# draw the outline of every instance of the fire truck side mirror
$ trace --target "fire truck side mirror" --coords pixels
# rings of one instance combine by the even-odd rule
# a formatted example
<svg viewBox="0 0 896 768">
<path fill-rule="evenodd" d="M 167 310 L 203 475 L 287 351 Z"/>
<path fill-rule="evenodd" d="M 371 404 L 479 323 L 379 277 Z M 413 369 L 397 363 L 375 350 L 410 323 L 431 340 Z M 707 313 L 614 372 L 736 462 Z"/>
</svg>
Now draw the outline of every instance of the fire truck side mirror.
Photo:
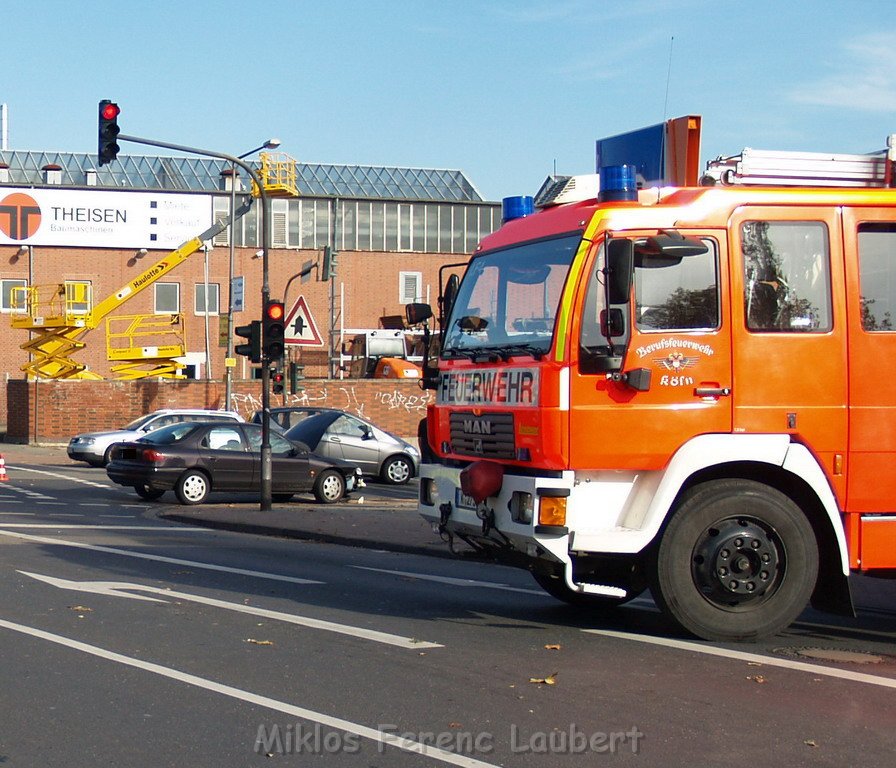
<svg viewBox="0 0 896 768">
<path fill-rule="evenodd" d="M 638 391 L 649 391 L 651 382 L 651 370 L 646 368 L 638 368 L 622 373 L 614 373 L 609 377 L 614 381 L 621 382 L 627 386 Z"/>
<path fill-rule="evenodd" d="M 612 308 L 609 310 L 601 310 L 600 315 L 600 323 L 601 335 L 608 339 L 623 336 L 625 331 L 624 320 L 624 315 L 621 309 L 617 308 Z"/>
<path fill-rule="evenodd" d="M 459 289 L 459 277 L 455 274 L 451 274 L 447 281 L 441 301 L 441 325 L 444 327 L 452 311 Z"/>
<path fill-rule="evenodd" d="M 628 303 L 631 289 L 633 266 L 633 241 L 623 238 L 609 241 L 607 248 L 607 262 L 606 267 L 607 281 L 608 304 L 623 304 Z"/>
<path fill-rule="evenodd" d="M 434 316 L 430 304 L 420 303 L 410 303 L 406 305 L 406 318 L 409 325 L 417 325 L 425 322 Z"/>
</svg>

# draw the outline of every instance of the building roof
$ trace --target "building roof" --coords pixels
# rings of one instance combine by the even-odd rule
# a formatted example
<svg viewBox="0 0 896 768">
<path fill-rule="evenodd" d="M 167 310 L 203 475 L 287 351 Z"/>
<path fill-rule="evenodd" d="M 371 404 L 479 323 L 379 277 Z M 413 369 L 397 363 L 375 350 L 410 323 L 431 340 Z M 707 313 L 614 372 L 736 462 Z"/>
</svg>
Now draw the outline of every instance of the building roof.
<svg viewBox="0 0 896 768">
<path fill-rule="evenodd" d="M 98 168 L 96 154 L 9 150 L 0 152 L 0 166 L 8 166 L 8 183 L 28 186 L 45 184 L 44 171 L 45 166 L 57 166 L 61 171 L 61 184 L 65 186 L 92 186 L 117 189 L 214 192 L 222 190 L 221 173 L 231 168 L 229 163 L 218 159 L 175 156 L 145 156 L 120 154 L 114 163 Z M 297 162 L 297 184 L 301 195 L 361 199 L 416 200 L 454 202 L 482 202 L 483 198 L 462 171 L 431 169 L 311 163 Z M 95 183 L 88 180 L 88 172 L 95 172 Z M 260 164 L 249 162 L 256 169 Z"/>
</svg>

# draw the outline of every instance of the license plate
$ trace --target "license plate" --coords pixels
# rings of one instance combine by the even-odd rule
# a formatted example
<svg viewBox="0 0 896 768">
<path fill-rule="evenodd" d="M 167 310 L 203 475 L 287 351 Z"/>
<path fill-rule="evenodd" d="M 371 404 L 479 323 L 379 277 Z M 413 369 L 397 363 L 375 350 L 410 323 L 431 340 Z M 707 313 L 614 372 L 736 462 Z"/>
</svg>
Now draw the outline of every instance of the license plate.
<svg viewBox="0 0 896 768">
<path fill-rule="evenodd" d="M 456 488 L 455 495 L 455 506 L 458 508 L 463 508 L 473 510 L 477 510 L 477 502 L 470 496 L 464 494 L 460 488 Z"/>
</svg>

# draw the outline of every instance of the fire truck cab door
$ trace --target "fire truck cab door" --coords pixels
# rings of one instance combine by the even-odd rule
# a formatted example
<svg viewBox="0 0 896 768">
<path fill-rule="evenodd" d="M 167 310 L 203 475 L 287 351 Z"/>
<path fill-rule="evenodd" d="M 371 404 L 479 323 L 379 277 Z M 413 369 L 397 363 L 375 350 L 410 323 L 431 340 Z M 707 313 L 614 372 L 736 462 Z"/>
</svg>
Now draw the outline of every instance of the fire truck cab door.
<svg viewBox="0 0 896 768">
<path fill-rule="evenodd" d="M 705 433 L 729 433 L 732 421 L 732 371 L 729 321 L 721 295 L 728 276 L 724 237 L 682 231 L 684 235 L 700 240 L 708 247 L 705 253 L 674 260 L 635 255 L 632 297 L 623 372 L 642 368 L 650 371 L 650 388 L 643 392 L 589 368 L 587 349 L 601 342 L 600 318 L 604 295 L 600 248 L 587 270 L 586 296 L 578 330 L 579 361 L 570 374 L 570 466 L 640 470 L 661 469 L 689 438 Z"/>
<path fill-rule="evenodd" d="M 816 455 L 841 503 L 845 497 L 845 476 L 835 469 L 835 456 L 844 456 L 847 445 L 847 341 L 844 300 L 845 296 L 840 222 L 834 206 L 803 207 L 791 206 L 744 206 L 733 212 L 730 222 L 732 245 L 731 292 L 734 363 L 734 433 L 790 433 L 792 440 L 805 444 Z"/>
</svg>

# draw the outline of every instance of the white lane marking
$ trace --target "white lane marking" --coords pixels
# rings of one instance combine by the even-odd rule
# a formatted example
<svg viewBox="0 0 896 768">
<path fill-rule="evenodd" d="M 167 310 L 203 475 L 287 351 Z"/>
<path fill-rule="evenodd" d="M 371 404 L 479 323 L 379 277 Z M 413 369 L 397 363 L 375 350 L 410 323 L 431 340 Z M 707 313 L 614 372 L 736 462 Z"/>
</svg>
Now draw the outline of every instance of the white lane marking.
<svg viewBox="0 0 896 768">
<path fill-rule="evenodd" d="M 97 488 L 110 489 L 114 487 L 109 484 L 100 483 L 71 476 L 71 475 L 36 469 L 28 467 L 12 466 L 7 465 L 8 470 L 28 472 L 45 475 L 59 479 L 63 479 L 75 483 L 86 485 Z"/>
<path fill-rule="evenodd" d="M 732 650 L 667 638 L 652 637 L 610 630 L 586 629 L 582 632 L 620 639 L 631 640 L 639 642 L 721 657 L 768 666 L 773 666 L 820 675 L 896 689 L 896 678 L 878 676 L 809 663 Z"/>
<path fill-rule="evenodd" d="M 90 530 L 120 530 L 143 531 L 178 532 L 193 533 L 213 533 L 212 529 L 189 526 L 170 526 L 160 525 L 156 526 L 142 525 L 81 524 L 77 523 L 12 523 L 0 522 L 0 526 L 4 529 L 51 529 Z M 66 515 L 56 515 L 61 518 Z M 85 517 L 80 514 L 75 517 Z"/>
<path fill-rule="evenodd" d="M 497 768 L 494 764 L 487 763 L 465 755 L 457 754 L 434 747 L 422 742 L 409 739 L 349 721 L 193 675 L 179 670 L 127 656 L 69 638 L 24 625 L 0 619 L 0 627 L 76 650 L 103 659 L 138 669 L 199 688 L 220 694 L 240 701 L 313 722 L 382 744 L 425 756 L 441 762 L 466 768 Z"/>
<path fill-rule="evenodd" d="M 541 595 L 545 594 L 542 590 L 517 587 L 505 584 L 450 577 L 445 577 L 413 572 L 358 566 L 349 566 L 357 569 L 370 571 L 446 584 L 454 586 L 488 588 L 499 590 Z"/>
<path fill-rule="evenodd" d="M 218 565 L 127 550 L 66 540 L 26 534 L 0 528 L 0 535 L 32 542 L 82 549 L 134 558 L 185 566 L 206 570 L 249 576 L 262 579 L 306 585 L 323 584 L 323 582 L 284 575 Z M 149 527 L 154 531 L 172 531 L 179 530 L 190 531 L 190 528 L 181 529 L 174 527 Z M 117 527 L 130 530 L 131 526 Z M 99 526 L 103 528 L 115 528 L 111 526 Z"/>
<path fill-rule="evenodd" d="M 35 516 L 36 513 L 32 512 L 9 512 L 1 511 L 0 516 Z"/>
<path fill-rule="evenodd" d="M 138 591 L 201 604 L 324 631 L 328 631 L 409 649 L 434 648 L 444 647 L 443 645 L 401 636 L 323 620 L 235 603 L 183 592 L 136 583 L 101 581 L 73 581 L 19 570 L 18 572 L 35 579 L 59 588 L 127 598 L 165 602 L 169 601 L 129 594 L 129 591 Z"/>
</svg>

